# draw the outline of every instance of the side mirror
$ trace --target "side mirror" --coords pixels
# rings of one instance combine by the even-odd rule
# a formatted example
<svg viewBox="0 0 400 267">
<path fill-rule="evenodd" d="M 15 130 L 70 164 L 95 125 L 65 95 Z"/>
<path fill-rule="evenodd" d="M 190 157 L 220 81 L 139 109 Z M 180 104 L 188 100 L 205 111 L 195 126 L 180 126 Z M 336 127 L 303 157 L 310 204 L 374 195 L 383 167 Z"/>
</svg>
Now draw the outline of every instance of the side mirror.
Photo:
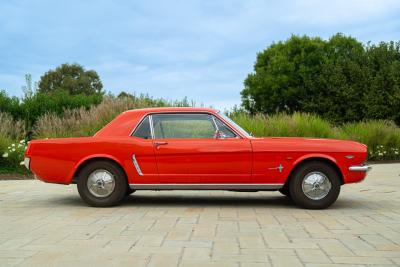
<svg viewBox="0 0 400 267">
<path fill-rule="evenodd" d="M 217 139 L 224 139 L 228 137 L 222 132 L 223 131 L 218 130 L 216 130 L 215 133 L 214 138 Z"/>
</svg>

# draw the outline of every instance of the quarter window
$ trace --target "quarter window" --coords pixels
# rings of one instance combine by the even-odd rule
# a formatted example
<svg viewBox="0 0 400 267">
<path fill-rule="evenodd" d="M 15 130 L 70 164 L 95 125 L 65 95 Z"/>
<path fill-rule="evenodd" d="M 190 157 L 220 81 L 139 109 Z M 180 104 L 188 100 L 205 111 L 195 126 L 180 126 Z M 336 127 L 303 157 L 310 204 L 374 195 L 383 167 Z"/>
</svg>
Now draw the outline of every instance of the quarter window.
<svg viewBox="0 0 400 267">
<path fill-rule="evenodd" d="M 143 119 L 139 126 L 136 129 L 133 134 L 133 136 L 145 139 L 151 139 L 151 131 L 150 127 L 149 116 L 148 116 L 144 119 Z"/>
<path fill-rule="evenodd" d="M 212 118 L 210 114 L 157 114 L 152 116 L 154 128 L 154 134 L 155 138 L 161 139 L 166 138 L 214 138 L 216 131 L 215 125 Z"/>
<path fill-rule="evenodd" d="M 215 117 L 214 116 L 216 124 L 220 133 L 222 138 L 236 138 L 237 136 L 227 125 L 217 118 Z"/>
</svg>

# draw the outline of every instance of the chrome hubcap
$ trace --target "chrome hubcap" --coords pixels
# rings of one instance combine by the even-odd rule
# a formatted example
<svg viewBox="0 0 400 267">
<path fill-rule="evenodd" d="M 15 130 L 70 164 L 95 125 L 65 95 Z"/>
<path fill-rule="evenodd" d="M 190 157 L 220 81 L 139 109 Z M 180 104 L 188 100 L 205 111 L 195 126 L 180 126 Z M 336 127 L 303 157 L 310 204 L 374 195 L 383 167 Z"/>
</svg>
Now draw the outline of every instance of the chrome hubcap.
<svg viewBox="0 0 400 267">
<path fill-rule="evenodd" d="M 103 198 L 109 196 L 114 191 L 115 185 L 115 179 L 113 175 L 108 171 L 103 169 L 98 169 L 100 170 L 96 170 L 89 175 L 87 182 L 87 187 L 90 193 L 94 196 Z"/>
<path fill-rule="evenodd" d="M 331 183 L 328 178 L 324 173 L 320 172 L 311 172 L 306 175 L 303 180 L 302 185 L 302 189 L 304 194 L 310 199 L 314 200 L 318 200 L 322 199 L 327 196 L 331 188 Z"/>
</svg>

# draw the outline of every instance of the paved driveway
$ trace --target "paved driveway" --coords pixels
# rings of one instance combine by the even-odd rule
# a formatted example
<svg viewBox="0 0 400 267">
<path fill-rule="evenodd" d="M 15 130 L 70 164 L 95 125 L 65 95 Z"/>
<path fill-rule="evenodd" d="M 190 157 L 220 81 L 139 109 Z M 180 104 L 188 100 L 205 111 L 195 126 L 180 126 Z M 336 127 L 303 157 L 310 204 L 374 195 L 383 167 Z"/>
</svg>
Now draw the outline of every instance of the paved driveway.
<svg viewBox="0 0 400 267">
<path fill-rule="evenodd" d="M 296 207 L 286 198 L 277 193 L 268 192 L 252 193 L 242 193 L 211 191 L 140 192 L 125 199 L 121 206 L 113 208 L 91 208 L 83 205 L 74 186 L 51 185 L 36 181 L 0 181 L 0 266 L 163 266 L 302 266 L 367 266 L 400 266 L 400 164 L 376 165 L 364 183 L 344 186 L 338 201 L 329 210 L 317 211 L 303 210 Z"/>
</svg>

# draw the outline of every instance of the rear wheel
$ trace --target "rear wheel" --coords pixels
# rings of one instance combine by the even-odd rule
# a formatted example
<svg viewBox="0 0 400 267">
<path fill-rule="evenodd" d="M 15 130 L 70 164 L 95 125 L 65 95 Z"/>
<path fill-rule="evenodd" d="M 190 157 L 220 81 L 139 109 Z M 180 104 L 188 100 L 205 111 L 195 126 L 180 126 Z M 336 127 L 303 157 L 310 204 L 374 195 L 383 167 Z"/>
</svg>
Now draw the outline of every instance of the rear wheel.
<svg viewBox="0 0 400 267">
<path fill-rule="evenodd" d="M 117 205 L 127 192 L 127 184 L 125 174 L 118 165 L 108 161 L 96 161 L 89 164 L 82 169 L 79 174 L 77 183 L 78 191 L 81 197 L 88 205 L 96 207 L 107 207 Z"/>
<path fill-rule="evenodd" d="M 308 162 L 296 169 L 290 181 L 289 188 L 290 195 L 295 203 L 303 208 L 312 209 L 323 209 L 328 207 L 336 201 L 339 195 L 341 186 L 340 177 L 336 170 L 328 164 L 317 161 L 311 161 L 313 162 Z"/>
<path fill-rule="evenodd" d="M 126 192 L 126 196 L 133 194 L 135 191 L 136 190 L 129 188 L 131 187 L 128 187 Z"/>
</svg>

